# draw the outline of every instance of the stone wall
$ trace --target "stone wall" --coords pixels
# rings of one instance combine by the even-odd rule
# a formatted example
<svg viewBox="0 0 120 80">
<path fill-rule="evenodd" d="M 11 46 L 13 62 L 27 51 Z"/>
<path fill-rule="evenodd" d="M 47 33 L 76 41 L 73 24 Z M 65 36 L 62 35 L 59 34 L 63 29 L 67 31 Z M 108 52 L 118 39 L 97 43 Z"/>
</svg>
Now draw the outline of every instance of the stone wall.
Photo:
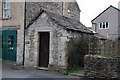
<svg viewBox="0 0 120 80">
<path fill-rule="evenodd" d="M 68 40 L 66 39 L 68 38 L 64 37 L 63 33 L 65 32 L 60 26 L 53 22 L 52 22 L 50 18 L 48 18 L 46 14 L 42 14 L 40 19 L 39 19 L 31 25 L 30 25 L 28 29 L 26 29 L 26 46 L 24 47 L 26 47 L 25 51 L 26 49 L 25 53 L 26 51 L 25 55 L 26 53 L 25 64 L 27 66 L 38 66 L 38 57 L 34 57 L 38 55 L 39 55 L 39 51 L 38 49 L 39 45 L 37 44 L 39 44 L 38 33 L 41 32 L 46 32 L 46 31 L 50 33 L 50 51 L 48 52 L 50 52 L 49 56 L 50 54 L 49 59 L 49 66 L 59 66 L 59 65 L 63 67 L 67 66 L 66 65 L 65 60 L 65 52 L 63 48 L 65 47 L 64 45 L 64 41 Z"/>
<path fill-rule="evenodd" d="M 60 2 L 26 2 L 26 25 L 27 25 L 33 20 L 37 17 L 38 17 L 38 16 L 40 13 L 42 9 L 50 11 L 54 13 L 57 13 L 62 15 L 62 3 Z"/>
<path fill-rule="evenodd" d="M 107 79 L 118 78 L 118 68 L 119 70 L 118 64 L 118 60 L 111 57 L 103 57 L 96 55 L 86 55 L 84 58 L 84 62 L 85 66 L 84 64 L 85 73 L 85 77 L 94 78 L 103 78 Z"/>
<path fill-rule="evenodd" d="M 80 20 L 80 10 L 78 5 L 77 2 L 27 2 L 26 5 L 26 26 L 36 19 L 37 16 L 38 18 L 39 13 L 40 15 L 41 10 L 45 10 L 55 13 L 66 16 L 67 17 L 69 17 L 75 19 Z"/>
<path fill-rule="evenodd" d="M 74 31 L 74 32 L 63 29 L 63 26 L 59 25 L 52 20 L 44 13 L 42 13 L 42 15 L 31 25 L 26 29 L 25 38 L 26 42 L 25 40 L 25 66 L 30 67 L 38 67 L 39 57 L 38 58 L 39 52 L 39 38 L 38 33 L 41 32 L 49 32 L 50 34 L 50 45 L 49 58 L 49 62 L 48 66 L 49 70 L 53 70 L 57 71 L 59 70 L 63 70 L 67 68 L 67 59 L 66 46 L 66 42 L 69 41 L 69 38 L 80 36 L 82 35 L 80 34 L 76 31 Z"/>
<path fill-rule="evenodd" d="M 65 2 L 63 8 L 63 15 L 70 18 L 77 19 L 79 22 L 80 18 L 80 10 L 78 5 L 77 2 Z"/>
</svg>

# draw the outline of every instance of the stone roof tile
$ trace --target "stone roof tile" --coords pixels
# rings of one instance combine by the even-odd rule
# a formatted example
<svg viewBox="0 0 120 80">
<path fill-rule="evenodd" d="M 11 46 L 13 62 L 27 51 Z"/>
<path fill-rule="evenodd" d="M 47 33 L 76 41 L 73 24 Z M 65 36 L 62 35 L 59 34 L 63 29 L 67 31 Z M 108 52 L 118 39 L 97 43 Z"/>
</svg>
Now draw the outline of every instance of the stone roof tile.
<svg viewBox="0 0 120 80">
<path fill-rule="evenodd" d="M 35 19 L 37 20 L 41 14 L 44 12 L 54 21 L 56 22 L 54 23 L 61 25 L 63 29 L 70 30 L 78 31 L 88 33 L 94 33 L 91 31 L 80 22 L 80 21 L 70 18 L 64 16 L 54 13 L 44 10 L 40 13 L 40 15 L 37 15 L 39 16 Z M 31 21 L 33 22 L 29 24 L 32 24 L 35 20 L 33 21 Z"/>
</svg>

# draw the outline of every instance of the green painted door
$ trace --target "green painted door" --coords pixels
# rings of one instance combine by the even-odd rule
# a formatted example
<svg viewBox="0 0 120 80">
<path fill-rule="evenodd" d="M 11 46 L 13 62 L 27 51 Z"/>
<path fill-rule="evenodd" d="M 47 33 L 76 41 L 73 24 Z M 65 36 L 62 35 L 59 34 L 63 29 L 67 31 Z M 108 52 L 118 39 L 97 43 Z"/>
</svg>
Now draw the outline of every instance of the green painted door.
<svg viewBox="0 0 120 80">
<path fill-rule="evenodd" d="M 16 61 L 16 57 L 17 47 L 17 31 L 15 30 L 3 30 L 2 33 L 2 59 L 5 60 Z"/>
<path fill-rule="evenodd" d="M 0 59 L 2 59 L 2 31 L 0 31 Z"/>
</svg>

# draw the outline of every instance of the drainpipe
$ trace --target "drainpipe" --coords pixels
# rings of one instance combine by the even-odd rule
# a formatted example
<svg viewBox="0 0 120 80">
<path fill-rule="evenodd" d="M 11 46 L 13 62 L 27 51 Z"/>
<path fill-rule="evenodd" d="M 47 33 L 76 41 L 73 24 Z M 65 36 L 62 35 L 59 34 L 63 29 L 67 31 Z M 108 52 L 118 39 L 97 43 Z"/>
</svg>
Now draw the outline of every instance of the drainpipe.
<svg viewBox="0 0 120 80">
<path fill-rule="evenodd" d="M 26 0 L 25 1 L 24 5 L 25 3 L 24 10 L 24 38 L 23 51 L 23 60 L 22 64 L 24 67 L 25 55 L 25 31 L 26 27 L 25 29 L 26 25 Z"/>
<path fill-rule="evenodd" d="M 64 15 L 64 5 L 63 7 L 64 3 L 63 1 L 62 4 L 62 15 Z"/>
</svg>

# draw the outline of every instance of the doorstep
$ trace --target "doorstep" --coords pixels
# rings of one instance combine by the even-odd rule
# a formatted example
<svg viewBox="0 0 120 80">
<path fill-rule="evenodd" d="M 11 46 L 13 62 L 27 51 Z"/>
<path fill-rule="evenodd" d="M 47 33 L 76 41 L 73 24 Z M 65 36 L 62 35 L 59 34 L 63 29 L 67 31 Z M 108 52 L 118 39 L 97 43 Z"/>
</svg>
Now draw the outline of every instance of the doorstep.
<svg viewBox="0 0 120 80">
<path fill-rule="evenodd" d="M 40 67 L 36 68 L 39 70 L 43 70 L 48 71 L 48 68 L 44 67 Z"/>
</svg>

